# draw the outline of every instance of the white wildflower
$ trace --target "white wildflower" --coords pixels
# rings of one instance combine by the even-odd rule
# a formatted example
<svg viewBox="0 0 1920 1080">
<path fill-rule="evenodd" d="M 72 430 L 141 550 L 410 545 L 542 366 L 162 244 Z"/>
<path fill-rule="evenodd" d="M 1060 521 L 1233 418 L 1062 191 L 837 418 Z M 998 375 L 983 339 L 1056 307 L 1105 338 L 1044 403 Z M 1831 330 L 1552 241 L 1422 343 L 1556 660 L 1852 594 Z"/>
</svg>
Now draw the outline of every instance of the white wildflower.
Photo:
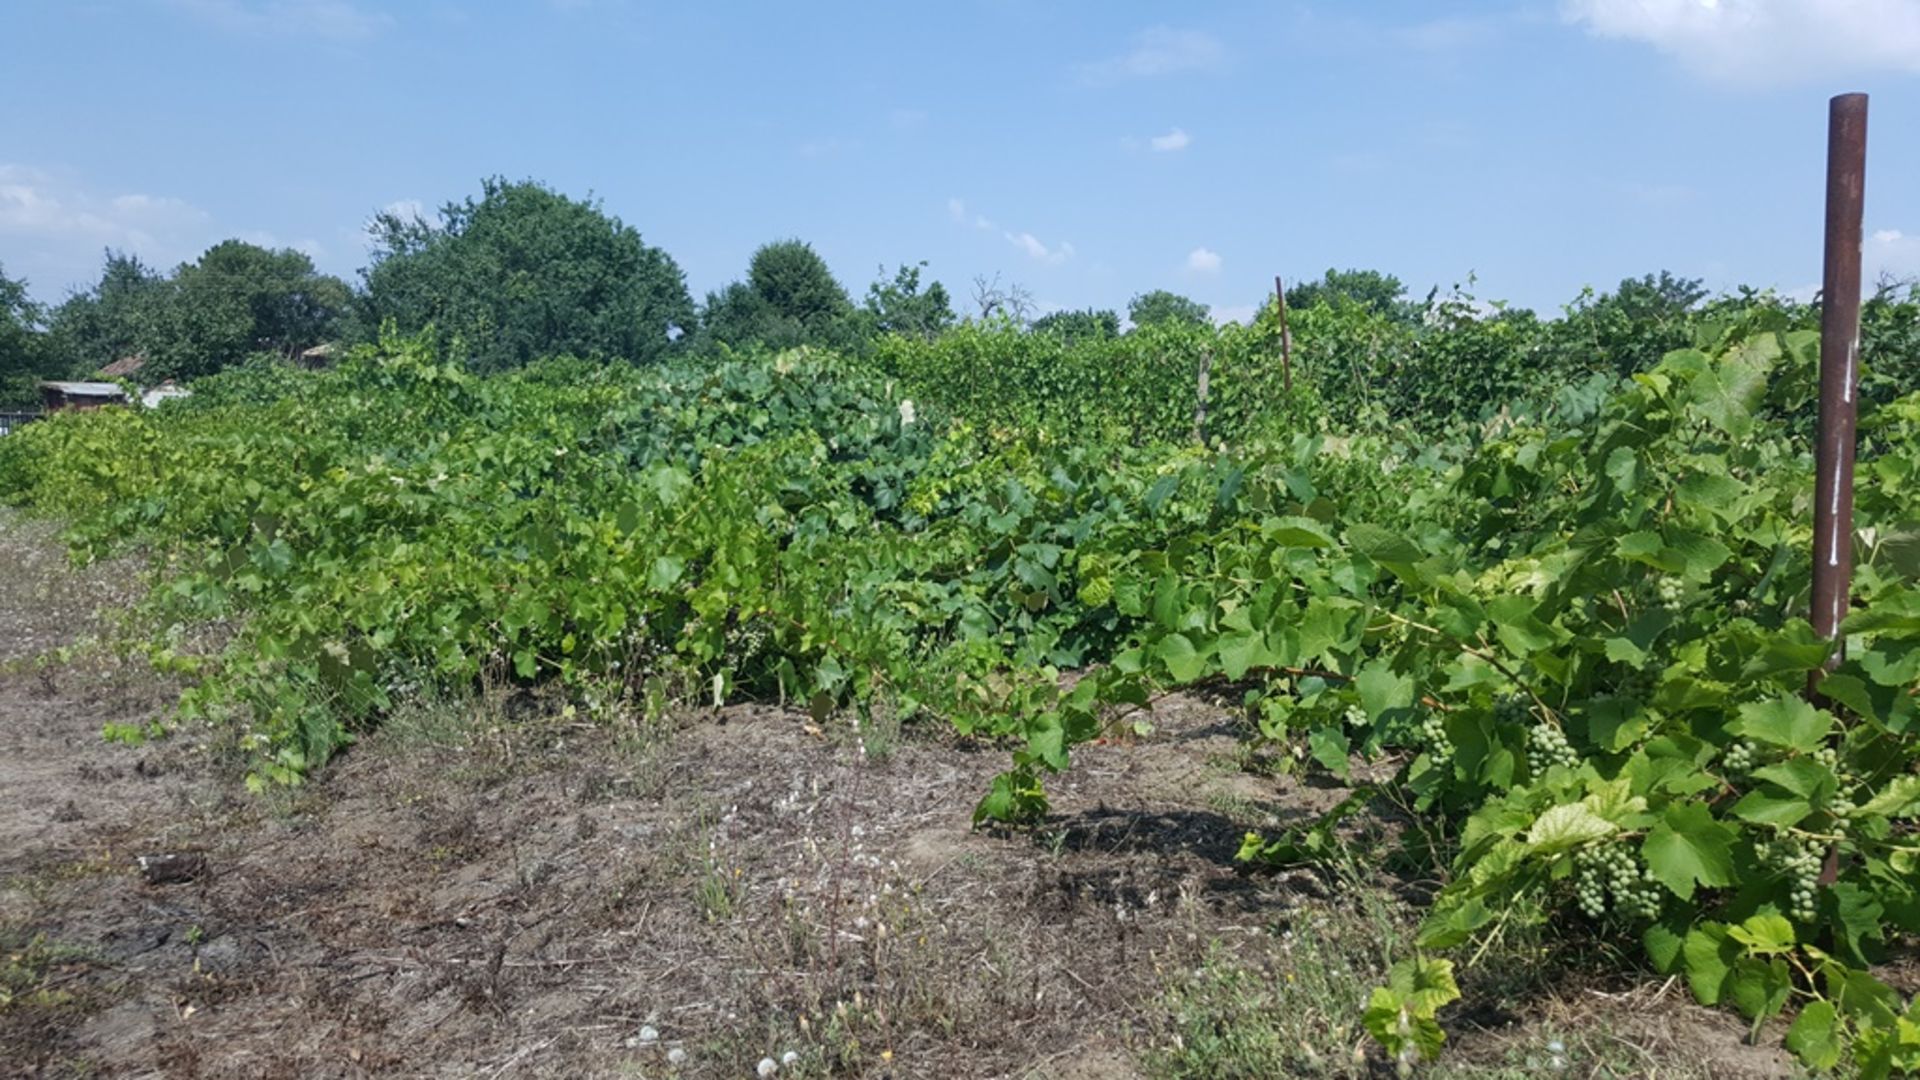
<svg viewBox="0 0 1920 1080">
<path fill-rule="evenodd" d="M 764 1080 L 775 1075 L 778 1069 L 778 1065 L 771 1057 L 761 1059 L 756 1068 L 757 1075 Z"/>
</svg>

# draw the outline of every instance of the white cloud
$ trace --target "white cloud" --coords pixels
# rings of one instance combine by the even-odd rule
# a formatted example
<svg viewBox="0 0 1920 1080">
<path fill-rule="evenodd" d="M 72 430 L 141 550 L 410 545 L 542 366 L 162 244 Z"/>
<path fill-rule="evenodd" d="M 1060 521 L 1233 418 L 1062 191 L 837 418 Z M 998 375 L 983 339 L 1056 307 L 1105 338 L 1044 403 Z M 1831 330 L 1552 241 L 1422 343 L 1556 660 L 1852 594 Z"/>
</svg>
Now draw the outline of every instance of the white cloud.
<svg viewBox="0 0 1920 1080">
<path fill-rule="evenodd" d="M 391 202 L 384 207 L 384 212 L 405 220 L 416 220 L 424 222 L 429 220 L 425 205 L 421 200 L 409 198 Z"/>
<path fill-rule="evenodd" d="M 102 194 L 66 175 L 18 164 L 0 164 L 0 246 L 8 276 L 28 278 L 38 298 L 52 301 L 63 288 L 83 285 L 98 276 L 102 249 L 113 248 L 137 254 L 149 263 L 164 268 L 197 255 L 213 240 L 211 215 L 181 199 L 144 193 Z"/>
<path fill-rule="evenodd" d="M 987 232 L 999 231 L 1007 241 L 1037 261 L 1052 264 L 1063 263 L 1074 256 L 1075 250 L 1070 242 L 1063 241 L 1054 247 L 1048 245 L 1030 232 L 999 229 L 992 219 L 970 209 L 967 203 L 959 197 L 950 197 L 947 201 L 948 216 L 956 224 Z"/>
<path fill-rule="evenodd" d="M 1176 127 L 1163 134 L 1143 138 L 1131 135 L 1123 137 L 1120 141 L 1121 146 L 1132 153 L 1147 150 L 1157 153 L 1169 153 L 1181 151 L 1191 144 L 1192 139 L 1183 129 Z"/>
<path fill-rule="evenodd" d="M 200 232 L 210 219 L 207 214 L 181 199 L 137 193 L 100 197 L 46 171 L 18 165 L 0 164 L 0 234 L 60 243 L 123 246 L 136 249 L 166 248 L 161 241 Z"/>
<path fill-rule="evenodd" d="M 1078 73 L 1084 82 L 1101 85 L 1133 78 L 1143 78 L 1189 71 L 1216 69 L 1226 63 L 1226 49 L 1216 38 L 1202 31 L 1156 26 L 1134 36 L 1131 49 L 1123 53 L 1081 66 Z"/>
<path fill-rule="evenodd" d="M 1920 4 L 1910 0 L 1562 0 L 1562 16 L 1597 36 L 1640 41 L 1670 55 L 1705 78 L 1739 84 L 1779 83 L 1882 71 L 1920 72 Z"/>
<path fill-rule="evenodd" d="M 171 0 L 173 7 L 228 32 L 257 35 L 317 37 L 339 40 L 361 39 L 373 36 L 390 26 L 394 20 L 387 13 L 366 11 L 346 0 Z"/>
<path fill-rule="evenodd" d="M 1176 127 L 1165 134 L 1153 137 L 1148 140 L 1151 149 L 1156 152 L 1176 152 L 1184 149 L 1190 145 L 1191 141 L 1190 136 L 1182 129 Z"/>
<path fill-rule="evenodd" d="M 1899 229 L 1880 229 L 1871 233 L 1863 245 L 1863 287 L 1869 294 L 1882 276 L 1898 279 L 1920 276 L 1920 235 L 1909 234 Z"/>
<path fill-rule="evenodd" d="M 993 221 L 982 214 L 974 213 L 970 214 L 966 202 L 958 197 L 950 197 L 947 203 L 950 218 L 957 224 L 970 225 L 974 228 L 983 231 L 994 231 L 997 227 Z"/>
<path fill-rule="evenodd" d="M 1204 274 L 1214 274 L 1220 271 L 1222 264 L 1222 257 L 1217 253 L 1203 246 L 1190 251 L 1186 259 L 1186 266 L 1189 271 Z"/>
<path fill-rule="evenodd" d="M 1028 232 L 1008 232 L 1004 234 L 1007 240 L 1035 260 L 1051 264 L 1063 263 L 1075 255 L 1072 243 L 1063 241 L 1055 247 L 1050 247 Z"/>
</svg>

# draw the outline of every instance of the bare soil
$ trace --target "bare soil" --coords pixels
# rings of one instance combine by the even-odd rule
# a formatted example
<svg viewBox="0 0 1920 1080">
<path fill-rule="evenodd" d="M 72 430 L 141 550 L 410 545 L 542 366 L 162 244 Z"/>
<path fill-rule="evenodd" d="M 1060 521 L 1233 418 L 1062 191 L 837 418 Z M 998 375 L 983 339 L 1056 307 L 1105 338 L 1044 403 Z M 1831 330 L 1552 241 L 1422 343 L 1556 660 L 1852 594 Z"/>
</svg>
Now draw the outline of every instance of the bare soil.
<svg viewBox="0 0 1920 1080">
<path fill-rule="evenodd" d="M 69 568 L 48 526 L 0 515 L 0 1075 L 240 1077 L 423 1076 L 750 1076 L 760 1058 L 799 1054 L 779 1075 L 1135 1077 L 1166 1026 L 1160 1003 L 1172 974 L 1192 970 L 1215 944 L 1266 967 L 1284 963 L 1283 933 L 1302 911 L 1340 905 L 1319 877 L 1246 876 L 1232 862 L 1244 831 L 1325 810 L 1346 792 L 1240 771 L 1232 712 L 1188 697 L 1162 703 L 1151 736 L 1088 749 L 1052 789 L 1057 814 L 1035 835 L 974 832 L 968 815 L 1006 753 L 913 730 L 877 755 L 842 721 L 817 727 L 803 714 L 758 705 L 696 711 L 648 724 L 590 722 L 524 691 L 395 718 L 296 791 L 251 795 L 222 736 L 190 728 L 139 747 L 102 741 L 102 726 L 163 716 L 178 688 L 99 649 L 51 664 L 34 658 L 97 634 L 138 585 L 126 563 Z M 1779 1055 L 1743 1044 L 1737 1022 L 1684 1004 L 1678 989 L 1611 990 L 1595 985 L 1523 1008 L 1483 1008 L 1453 1033 L 1465 1061 L 1498 1059 L 1550 1023 L 1600 1014 L 1644 1050 L 1649 1075 L 1782 1076 Z M 197 855 L 207 870 L 187 883 L 148 884 L 138 859 L 162 853 Z"/>
</svg>

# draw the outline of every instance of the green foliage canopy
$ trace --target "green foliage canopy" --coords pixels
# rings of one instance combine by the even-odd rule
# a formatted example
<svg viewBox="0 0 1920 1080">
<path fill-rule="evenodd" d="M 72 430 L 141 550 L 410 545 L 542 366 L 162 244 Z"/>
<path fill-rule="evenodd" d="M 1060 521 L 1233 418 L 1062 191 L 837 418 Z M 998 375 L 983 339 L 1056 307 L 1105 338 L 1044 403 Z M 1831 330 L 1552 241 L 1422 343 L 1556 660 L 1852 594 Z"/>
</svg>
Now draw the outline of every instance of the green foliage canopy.
<svg viewBox="0 0 1920 1080">
<path fill-rule="evenodd" d="M 1112 339 L 1120 335 L 1120 319 L 1117 313 L 1111 310 L 1084 309 L 1053 312 L 1034 321 L 1030 329 L 1035 333 L 1053 335 L 1069 343 Z"/>
<path fill-rule="evenodd" d="M 900 264 L 891 280 L 885 278 L 885 267 L 880 268 L 882 277 L 870 285 L 863 310 L 872 331 L 877 334 L 896 334 L 930 340 L 953 325 L 955 317 L 948 292 L 942 283 L 935 280 L 922 289 L 921 276 L 927 264 L 923 261 L 915 265 Z"/>
<path fill-rule="evenodd" d="M 87 375 L 120 359 L 144 354 L 155 342 L 168 292 L 166 277 L 145 264 L 135 255 L 108 250 L 99 280 L 90 289 L 73 294 L 53 309 L 49 322 L 49 346 L 69 372 Z"/>
<path fill-rule="evenodd" d="M 145 335 L 143 379 L 192 379 L 240 363 L 253 353 L 266 352 L 289 358 L 330 338 L 350 300 L 350 291 L 339 279 L 317 273 L 308 255 L 291 249 L 271 250 L 235 239 L 213 246 L 194 263 L 181 265 L 148 305 L 134 299 L 135 310 L 148 308 L 135 324 L 136 331 Z M 109 261 L 107 284 L 118 269 Z"/>
<path fill-rule="evenodd" d="M 644 243 L 638 231 L 602 211 L 597 201 L 572 199 L 535 182 L 483 181 L 481 196 L 442 207 L 437 224 L 385 211 L 371 225 L 375 247 L 372 265 L 367 269 L 358 336 L 368 338 L 388 319 L 407 332 L 435 325 L 444 339 L 457 343 L 474 369 L 487 373 L 519 367 L 538 357 L 563 354 L 656 363 L 673 351 L 678 337 L 695 329 L 695 315 L 680 267 L 665 252 Z"/>
<path fill-rule="evenodd" d="M 37 401 L 36 383 L 50 374 L 48 349 L 40 327 L 43 313 L 28 295 L 25 281 L 8 278 L 0 266 L 0 405 L 27 404 Z"/>
<path fill-rule="evenodd" d="M 1206 325 L 1209 321 L 1209 310 L 1207 306 L 1184 296 L 1165 290 L 1155 290 L 1135 296 L 1128 304 L 1128 317 L 1134 327 L 1141 328 L 1165 324 Z"/>
<path fill-rule="evenodd" d="M 1300 282 L 1286 289 L 1286 302 L 1290 311 L 1309 308 L 1321 304 L 1335 305 L 1350 304 L 1390 321 L 1412 325 L 1420 320 L 1420 307 L 1407 299 L 1405 286 L 1397 277 L 1379 271 L 1354 269 L 1340 270 L 1329 268 L 1321 279 Z"/>
<path fill-rule="evenodd" d="M 750 260 L 746 282 L 735 282 L 708 296 L 702 315 L 702 330 L 708 342 L 738 350 L 755 345 L 777 350 L 802 345 L 851 347 L 862 335 L 851 301 L 823 259 L 807 242 L 793 239 L 771 242 L 757 249 Z"/>
</svg>

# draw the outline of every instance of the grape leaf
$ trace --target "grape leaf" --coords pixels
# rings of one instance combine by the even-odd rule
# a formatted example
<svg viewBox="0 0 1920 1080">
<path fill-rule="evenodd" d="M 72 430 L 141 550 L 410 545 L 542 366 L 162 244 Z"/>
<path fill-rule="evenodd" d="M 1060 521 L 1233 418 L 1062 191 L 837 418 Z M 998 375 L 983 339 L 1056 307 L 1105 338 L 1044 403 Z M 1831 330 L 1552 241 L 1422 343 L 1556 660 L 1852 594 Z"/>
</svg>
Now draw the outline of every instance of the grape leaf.
<svg viewBox="0 0 1920 1080">
<path fill-rule="evenodd" d="M 1797 697 L 1781 696 L 1770 700 L 1741 706 L 1737 718 L 1728 728 L 1731 733 L 1793 750 L 1810 751 L 1821 746 L 1832 729 L 1833 717 Z"/>
<path fill-rule="evenodd" d="M 1672 803 L 1659 822 L 1649 832 L 1642 844 L 1642 854 L 1654 876 L 1684 901 L 1692 899 L 1697 885 L 1724 886 L 1733 883 L 1732 844 L 1736 834 L 1733 829 L 1716 820 L 1705 805 L 1697 802 Z"/>
</svg>

